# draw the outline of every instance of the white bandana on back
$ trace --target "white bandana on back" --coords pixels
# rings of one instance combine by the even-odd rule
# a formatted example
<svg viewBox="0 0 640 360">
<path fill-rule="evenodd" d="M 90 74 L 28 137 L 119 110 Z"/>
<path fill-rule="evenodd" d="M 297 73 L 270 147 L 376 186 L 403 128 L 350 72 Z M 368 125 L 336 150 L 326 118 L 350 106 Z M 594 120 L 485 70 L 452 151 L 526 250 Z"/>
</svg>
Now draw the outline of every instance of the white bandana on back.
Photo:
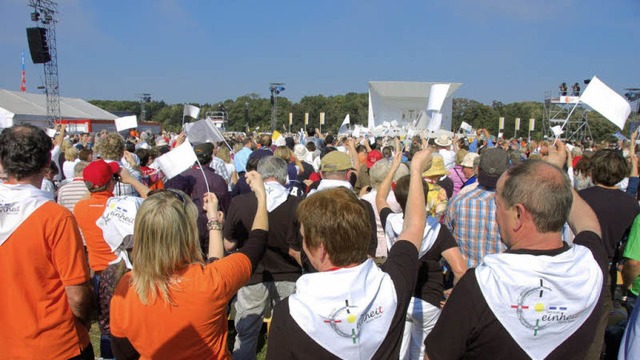
<svg viewBox="0 0 640 360">
<path fill-rule="evenodd" d="M 289 195 L 288 191 L 284 186 L 279 183 L 275 181 L 264 182 L 265 191 L 266 193 L 267 211 L 270 213 L 287 200 Z"/>
<path fill-rule="evenodd" d="M 427 216 L 425 227 L 423 234 L 423 239 L 421 247 L 419 250 L 419 258 L 425 255 L 431 248 L 437 239 L 441 225 L 435 217 Z M 397 240 L 399 235 L 402 231 L 404 219 L 402 213 L 393 213 L 388 215 L 385 228 L 385 236 L 388 248 L 390 250 Z"/>
<path fill-rule="evenodd" d="M 370 359 L 378 349 L 387 334 L 397 307 L 397 298 L 394 285 L 389 275 L 381 270 L 369 259 L 355 267 L 302 275 L 296 283 L 296 292 L 289 297 L 290 314 L 299 326 L 316 342 L 334 355 L 344 359 Z"/>
<path fill-rule="evenodd" d="M 9 185 L 11 184 L 0 184 L 0 245 L 2 245 L 19 226 L 36 210 L 47 201 L 53 201 L 53 193 L 40 190 L 31 185 L 25 184 Z"/>
<path fill-rule="evenodd" d="M 125 250 L 120 248 L 124 238 L 128 235 L 133 234 L 135 218 L 139 207 L 141 206 L 143 199 L 138 197 L 128 196 L 120 196 L 118 197 L 112 197 L 108 199 L 103 213 L 100 218 L 96 221 L 96 225 L 102 230 L 104 239 L 111 249 L 118 257 L 109 263 L 112 264 L 117 263 L 123 259 L 128 269 L 132 269 L 132 265 Z"/>
<path fill-rule="evenodd" d="M 603 281 L 602 271 L 589 249 L 579 245 L 573 245 L 570 249 L 555 256 L 504 253 L 487 255 L 474 272 L 483 295 L 493 313 L 519 346 L 533 359 L 543 359 L 568 338 L 583 324 L 593 311 L 601 293 Z"/>
<path fill-rule="evenodd" d="M 313 189 L 309 191 L 308 196 L 309 196 L 317 192 L 322 190 L 340 187 L 344 187 L 353 190 L 353 188 L 349 181 L 344 180 L 326 179 L 322 179 L 319 184 L 317 188 L 318 189 Z"/>
</svg>

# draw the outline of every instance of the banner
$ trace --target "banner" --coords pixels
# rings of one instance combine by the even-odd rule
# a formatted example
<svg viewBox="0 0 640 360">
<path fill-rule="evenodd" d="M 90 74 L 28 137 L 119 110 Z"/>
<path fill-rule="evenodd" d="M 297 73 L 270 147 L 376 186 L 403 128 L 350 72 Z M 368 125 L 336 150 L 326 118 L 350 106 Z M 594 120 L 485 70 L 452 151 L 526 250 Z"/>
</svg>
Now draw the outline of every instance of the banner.
<svg viewBox="0 0 640 360">
<path fill-rule="evenodd" d="M 468 132 L 471 132 L 473 128 L 472 127 L 471 125 L 463 121 L 461 125 L 460 124 L 460 128 Z"/>
<path fill-rule="evenodd" d="M 535 127 L 535 120 L 534 118 L 530 118 L 529 121 L 529 131 L 534 131 Z"/>
<path fill-rule="evenodd" d="M 320 125 L 324 125 L 325 123 L 325 114 L 326 113 L 322 112 L 320 114 Z"/>
<path fill-rule="evenodd" d="M 504 128 L 504 121 L 505 121 L 504 117 L 500 117 L 499 120 L 499 130 L 505 129 Z"/>
<path fill-rule="evenodd" d="M 617 126 L 622 130 L 631 111 L 631 107 L 628 101 L 610 88 L 595 76 L 594 76 L 580 98 L 580 101 L 586 104 Z"/>
<path fill-rule="evenodd" d="M 516 118 L 515 121 L 515 129 L 516 131 L 520 130 L 520 120 L 521 120 L 520 118 Z"/>
<path fill-rule="evenodd" d="M 186 104 L 184 105 L 183 116 L 189 116 L 195 119 L 198 119 L 200 108 L 190 105 Z"/>
<path fill-rule="evenodd" d="M 307 125 L 308 125 L 309 121 L 309 113 L 305 113 L 304 120 L 304 124 Z"/>
<path fill-rule="evenodd" d="M 289 116 L 289 125 L 292 125 L 292 120 L 293 116 L 291 115 L 293 115 L 290 111 Z"/>
<path fill-rule="evenodd" d="M 136 115 L 130 115 L 132 116 L 121 117 L 114 120 L 117 133 L 123 130 L 124 130 L 138 127 L 137 123 L 137 119 Z"/>
<path fill-rule="evenodd" d="M 428 100 L 427 111 L 431 111 L 440 112 L 440 111 L 445 100 L 451 84 L 435 84 L 431 86 Z"/>
</svg>

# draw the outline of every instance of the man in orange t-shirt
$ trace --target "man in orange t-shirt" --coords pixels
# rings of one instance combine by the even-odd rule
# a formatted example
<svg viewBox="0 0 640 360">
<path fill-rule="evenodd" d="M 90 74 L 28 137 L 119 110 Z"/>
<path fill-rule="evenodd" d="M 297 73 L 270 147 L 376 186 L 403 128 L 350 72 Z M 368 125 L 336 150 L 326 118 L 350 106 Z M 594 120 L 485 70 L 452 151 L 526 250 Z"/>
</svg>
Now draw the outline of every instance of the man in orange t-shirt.
<svg viewBox="0 0 640 360">
<path fill-rule="evenodd" d="M 0 294 L 0 359 L 94 359 L 94 353 L 89 338 L 90 314 L 94 303 L 89 283 L 89 273 L 81 239 L 74 217 L 66 208 L 53 202 L 51 196 L 40 190 L 44 169 L 48 167 L 51 157 L 52 142 L 43 130 L 31 125 L 18 125 L 3 130 L 0 136 L 0 165 L 7 174 L 7 181 L 0 185 L 0 282 L 3 290 Z"/>
</svg>

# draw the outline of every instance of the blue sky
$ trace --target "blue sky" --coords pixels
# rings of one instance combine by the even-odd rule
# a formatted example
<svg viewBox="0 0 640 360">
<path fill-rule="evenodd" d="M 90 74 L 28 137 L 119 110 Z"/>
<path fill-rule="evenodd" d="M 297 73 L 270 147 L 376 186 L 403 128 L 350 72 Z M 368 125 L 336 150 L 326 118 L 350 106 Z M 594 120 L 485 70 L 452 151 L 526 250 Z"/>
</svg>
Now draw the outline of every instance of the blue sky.
<svg viewBox="0 0 640 360">
<path fill-rule="evenodd" d="M 629 87 L 640 87 L 640 0 L 489 0 L 355 1 L 233 1 L 121 0 L 103 1 L 59 0 L 57 43 L 61 95 L 86 99 L 136 99 L 137 93 L 150 92 L 153 99 L 174 103 L 191 102 L 212 103 L 254 92 L 267 98 L 269 82 L 283 82 L 287 84 L 284 96 L 296 101 L 306 95 L 367 92 L 367 81 L 439 81 L 464 83 L 456 95 L 490 104 L 494 99 L 507 103 L 526 100 L 543 101 L 545 91 L 556 91 L 562 80 L 570 84 L 596 75 L 616 91 Z M 34 93 L 43 81 L 43 66 L 31 63 L 25 28 L 33 26 L 26 0 L 0 0 L 0 88 L 18 91 L 20 83 L 20 53 L 26 52 L 27 90 Z"/>
</svg>

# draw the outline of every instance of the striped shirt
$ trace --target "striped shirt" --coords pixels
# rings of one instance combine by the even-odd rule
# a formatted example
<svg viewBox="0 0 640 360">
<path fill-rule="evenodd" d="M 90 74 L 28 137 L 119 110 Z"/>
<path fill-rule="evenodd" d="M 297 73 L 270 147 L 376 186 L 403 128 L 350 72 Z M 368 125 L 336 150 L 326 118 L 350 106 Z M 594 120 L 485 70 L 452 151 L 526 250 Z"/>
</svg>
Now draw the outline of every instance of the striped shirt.
<svg viewBox="0 0 640 360">
<path fill-rule="evenodd" d="M 495 215 L 496 210 L 495 195 L 495 190 L 490 190 L 482 186 L 478 187 L 464 194 L 460 194 L 452 198 L 446 213 L 444 222 L 454 236 L 467 263 L 468 268 L 476 267 L 486 254 L 500 253 L 504 251 L 505 247 L 502 243 Z"/>
<path fill-rule="evenodd" d="M 88 196 L 89 192 L 82 178 L 74 178 L 73 180 L 67 183 L 60 188 L 58 192 L 58 203 L 73 212 L 75 206 L 78 201 L 86 196 Z"/>
</svg>

